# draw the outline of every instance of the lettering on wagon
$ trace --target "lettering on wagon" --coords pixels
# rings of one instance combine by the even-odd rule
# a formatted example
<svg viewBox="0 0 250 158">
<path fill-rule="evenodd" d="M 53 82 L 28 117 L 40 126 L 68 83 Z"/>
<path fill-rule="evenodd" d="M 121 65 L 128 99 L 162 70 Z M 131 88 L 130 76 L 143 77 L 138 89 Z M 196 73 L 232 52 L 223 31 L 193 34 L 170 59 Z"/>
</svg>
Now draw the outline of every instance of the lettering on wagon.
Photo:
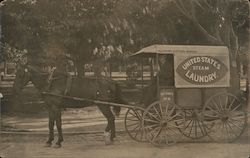
<svg viewBox="0 0 250 158">
<path fill-rule="evenodd" d="M 218 81 L 225 76 L 228 70 L 224 63 L 214 57 L 208 56 L 196 56 L 188 58 L 178 65 L 177 69 L 176 70 L 179 75 L 184 79 L 190 83 L 195 84 L 201 85 L 202 84 L 209 84 L 214 83 Z"/>
</svg>

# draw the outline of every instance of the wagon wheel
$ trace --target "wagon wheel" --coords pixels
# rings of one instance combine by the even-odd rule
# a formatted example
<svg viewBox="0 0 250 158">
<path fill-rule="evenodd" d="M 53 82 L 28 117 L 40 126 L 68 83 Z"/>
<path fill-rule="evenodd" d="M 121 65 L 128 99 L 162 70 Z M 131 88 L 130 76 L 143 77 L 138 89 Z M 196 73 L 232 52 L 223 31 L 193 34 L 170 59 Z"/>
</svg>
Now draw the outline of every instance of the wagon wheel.
<svg viewBox="0 0 250 158">
<path fill-rule="evenodd" d="M 146 141 L 142 124 L 142 121 L 143 111 L 138 109 L 128 109 L 125 115 L 125 129 L 129 136 L 136 141 L 140 142 L 145 141 Z"/>
<path fill-rule="evenodd" d="M 169 104 L 163 105 L 158 101 L 153 103 L 152 103 L 143 114 L 143 120 L 142 122 L 147 135 L 147 139 L 153 144 L 157 146 L 170 145 L 174 144 L 177 142 L 176 138 L 180 137 L 179 129 L 184 127 L 185 120 L 184 118 L 184 114 L 176 105 L 168 103 Z"/>
<path fill-rule="evenodd" d="M 203 123 L 202 114 L 200 109 L 187 109 L 189 110 L 185 110 L 185 121 L 186 119 L 185 127 L 181 130 L 180 130 L 183 135 L 189 138 L 194 139 L 199 139 L 207 135 L 207 131 Z"/>
<path fill-rule="evenodd" d="M 208 131 L 208 136 L 213 140 L 217 142 L 231 142 L 235 141 L 238 137 L 240 137 L 244 130 L 246 126 L 247 122 L 247 116 L 244 107 L 239 99 L 235 96 L 229 93 L 225 93 L 221 94 L 218 94 L 211 97 L 207 100 L 205 105 L 203 109 L 203 114 L 204 124 L 207 128 L 211 127 Z"/>
</svg>

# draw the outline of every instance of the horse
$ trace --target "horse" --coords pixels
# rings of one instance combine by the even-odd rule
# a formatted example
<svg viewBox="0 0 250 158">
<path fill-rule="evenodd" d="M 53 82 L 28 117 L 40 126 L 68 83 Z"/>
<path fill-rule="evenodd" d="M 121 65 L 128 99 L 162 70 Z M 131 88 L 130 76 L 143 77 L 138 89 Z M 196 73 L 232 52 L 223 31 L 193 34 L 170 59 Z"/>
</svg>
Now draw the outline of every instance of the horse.
<svg viewBox="0 0 250 158">
<path fill-rule="evenodd" d="M 48 123 L 49 131 L 49 137 L 46 143 L 45 147 L 51 147 L 54 139 L 54 124 L 56 123 L 58 134 L 58 138 L 57 142 L 52 147 L 59 148 L 62 146 L 63 139 L 61 115 L 62 108 L 79 108 L 89 106 L 93 104 L 91 101 L 81 102 L 70 99 L 71 97 L 84 98 L 95 100 L 118 103 L 122 104 L 126 104 L 126 101 L 122 99 L 120 86 L 114 81 L 110 79 L 104 78 L 86 77 L 82 77 L 70 78 L 70 85 L 69 82 L 69 75 L 62 72 L 56 70 L 51 73 L 46 72 L 38 66 L 25 64 L 17 68 L 16 77 L 14 81 L 13 90 L 14 94 L 17 94 L 21 92 L 22 88 L 26 86 L 30 80 L 42 95 L 42 98 L 47 105 L 49 121 Z M 115 114 L 119 115 L 121 107 L 114 106 L 111 110 L 111 106 L 107 105 L 97 105 L 99 109 L 106 118 L 108 123 L 105 129 L 106 137 L 108 133 L 108 138 L 105 139 L 105 144 L 110 144 L 114 141 L 115 135 Z M 67 98 L 61 97 L 59 96 L 67 96 Z"/>
</svg>

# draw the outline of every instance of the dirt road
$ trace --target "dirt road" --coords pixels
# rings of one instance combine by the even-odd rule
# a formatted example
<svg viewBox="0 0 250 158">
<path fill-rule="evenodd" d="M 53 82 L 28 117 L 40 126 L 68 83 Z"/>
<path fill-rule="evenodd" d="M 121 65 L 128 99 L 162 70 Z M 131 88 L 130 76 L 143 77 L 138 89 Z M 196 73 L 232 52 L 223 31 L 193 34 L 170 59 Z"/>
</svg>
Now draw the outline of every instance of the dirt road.
<svg viewBox="0 0 250 158">
<path fill-rule="evenodd" d="M 40 116 L 35 115 L 34 118 L 14 115 L 15 116 L 3 116 L 2 123 L 17 131 L 13 133 L 1 133 L 0 142 L 0 157 L 3 158 L 249 158 L 250 154 L 250 120 L 248 120 L 248 125 L 243 135 L 235 142 L 230 144 L 222 143 L 213 143 L 207 138 L 196 141 L 185 139 L 181 142 L 169 147 L 159 148 L 147 143 L 138 143 L 133 140 L 124 132 L 119 132 L 115 142 L 113 145 L 105 146 L 102 132 L 95 133 L 87 132 L 88 131 L 103 131 L 105 123 L 103 125 L 103 119 L 95 118 L 95 123 L 99 121 L 98 125 L 92 125 L 93 120 L 91 120 L 92 112 L 88 115 L 78 111 L 76 112 L 68 111 L 70 112 L 64 113 L 64 128 L 65 133 L 63 147 L 59 149 L 43 147 L 47 137 L 47 119 L 44 115 Z M 119 118 L 117 124 L 117 130 L 124 131 L 123 119 Z M 20 129 L 26 131 L 22 133 Z"/>
<path fill-rule="evenodd" d="M 155 147 L 148 143 L 139 143 L 132 140 L 124 133 L 119 133 L 115 142 L 113 145 L 105 146 L 104 143 L 102 133 L 92 134 L 65 135 L 65 141 L 62 148 L 56 149 L 51 147 L 49 148 L 43 147 L 44 143 L 46 140 L 46 135 L 8 134 L 1 134 L 0 155 L 3 158 L 72 158 L 165 158 L 169 157 L 170 158 L 248 158 L 250 155 L 250 139 L 248 133 L 250 132 L 249 127 L 244 134 L 237 142 L 229 144 L 224 144 L 208 142 L 192 142 L 190 141 L 179 143 L 173 146 L 168 147 L 160 148 Z"/>
</svg>

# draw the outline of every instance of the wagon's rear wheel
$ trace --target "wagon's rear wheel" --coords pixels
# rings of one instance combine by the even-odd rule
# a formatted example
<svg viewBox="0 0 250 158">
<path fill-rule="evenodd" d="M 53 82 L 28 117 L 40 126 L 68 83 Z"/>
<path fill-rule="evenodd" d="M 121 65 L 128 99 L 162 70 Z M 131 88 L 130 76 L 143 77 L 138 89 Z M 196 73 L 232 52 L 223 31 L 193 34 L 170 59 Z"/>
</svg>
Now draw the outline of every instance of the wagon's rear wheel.
<svg viewBox="0 0 250 158">
<path fill-rule="evenodd" d="M 186 109 L 185 112 L 185 116 L 186 122 L 185 126 L 181 131 L 182 134 L 187 137 L 193 139 L 198 139 L 202 138 L 207 135 L 207 131 L 206 128 L 203 123 L 202 116 L 202 110 L 200 109 Z"/>
<path fill-rule="evenodd" d="M 209 137 L 213 140 L 217 142 L 231 142 L 235 141 L 238 137 L 240 137 L 244 130 L 246 126 L 247 121 L 247 117 L 246 112 L 244 106 L 239 99 L 235 96 L 229 93 L 225 93 L 221 94 L 218 94 L 211 97 L 207 100 L 205 105 L 203 109 L 203 113 L 204 125 L 209 128 L 208 133 Z"/>
<path fill-rule="evenodd" d="M 140 142 L 145 141 L 146 141 L 142 124 L 142 121 L 143 111 L 138 109 L 128 109 L 125 115 L 125 129 L 129 136 L 136 141 Z"/>
<path fill-rule="evenodd" d="M 183 112 L 175 105 L 173 104 L 169 105 L 171 104 L 164 105 L 157 101 L 151 104 L 144 113 L 143 118 L 143 123 L 144 129 L 146 132 L 148 141 L 157 146 L 170 145 L 174 144 L 177 142 L 177 138 L 180 137 L 179 128 L 183 128 L 184 126 L 185 121 Z"/>
</svg>

